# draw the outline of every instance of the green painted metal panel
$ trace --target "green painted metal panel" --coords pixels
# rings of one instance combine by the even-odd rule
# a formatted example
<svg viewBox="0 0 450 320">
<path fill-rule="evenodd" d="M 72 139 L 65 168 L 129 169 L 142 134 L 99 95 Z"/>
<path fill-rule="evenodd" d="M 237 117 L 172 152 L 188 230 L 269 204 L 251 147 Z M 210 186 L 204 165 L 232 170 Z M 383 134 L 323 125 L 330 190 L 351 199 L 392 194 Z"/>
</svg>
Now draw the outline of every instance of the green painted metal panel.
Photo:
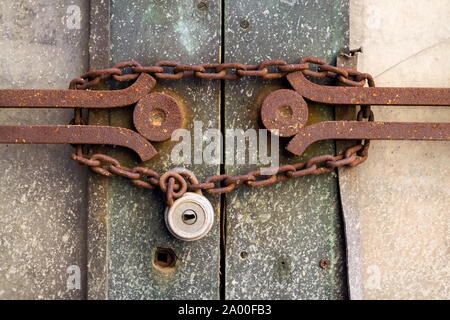
<svg viewBox="0 0 450 320">
<path fill-rule="evenodd" d="M 226 299 L 338 299 L 346 297 L 346 279 L 344 263 L 344 247 L 336 177 L 334 173 L 329 175 L 305 177 L 258 189 L 246 188 L 226 195 L 226 246 L 225 295 Z M 267 59 L 282 59 L 295 64 L 303 56 L 318 56 L 329 62 L 334 62 L 338 50 L 347 45 L 348 21 L 348 5 L 346 0 L 330 1 L 322 0 L 312 1 L 300 0 L 284 1 L 264 0 L 260 1 L 242 0 L 238 1 L 226 0 L 225 5 L 225 60 L 251 64 Z M 264 95 L 287 84 L 281 81 L 263 81 L 259 79 L 243 79 L 235 82 L 227 82 L 225 88 L 225 128 L 259 128 L 259 106 Z M 309 148 L 302 158 L 295 158 L 283 151 L 280 156 L 281 164 L 297 162 L 315 155 L 335 153 L 334 143 L 322 142 Z M 317 105 L 310 105 L 310 123 L 334 118 L 333 108 Z M 230 165 L 225 167 L 228 174 L 238 174 L 257 167 L 249 165 Z M 320 259 L 328 259 L 332 265 L 327 269 L 319 268 Z M 284 148 L 288 139 L 281 139 L 279 148 Z"/>
<path fill-rule="evenodd" d="M 173 239 L 163 224 L 163 196 L 157 191 L 141 190 L 122 178 L 111 179 L 106 183 L 102 182 L 106 206 L 101 208 L 101 216 L 106 217 L 103 245 L 107 252 L 107 269 L 101 271 L 105 284 L 106 298 L 147 299 L 188 299 L 219 298 L 219 289 L 223 284 L 222 297 L 229 299 L 264 298 L 275 299 L 346 298 L 344 255 L 336 176 L 330 175 L 303 178 L 262 189 L 242 189 L 222 197 L 208 196 L 215 208 L 216 221 L 212 231 L 206 238 L 190 244 Z M 316 55 L 332 63 L 338 50 L 347 44 L 348 8 L 347 1 L 266 1 L 225 1 L 224 49 L 225 61 L 252 63 L 271 58 L 296 62 L 301 56 Z M 208 1 L 207 10 L 197 10 L 197 1 L 123 1 L 113 0 L 110 9 L 111 63 L 132 59 L 147 65 L 159 60 L 178 60 L 185 63 L 220 62 L 221 27 L 221 1 Z M 283 81 L 264 81 L 260 79 L 247 79 L 226 82 L 221 93 L 220 82 L 187 79 L 180 81 L 159 81 L 157 90 L 170 93 L 182 101 L 187 115 L 186 128 L 192 131 L 194 120 L 202 121 L 206 128 L 221 128 L 221 113 L 223 127 L 237 129 L 259 128 L 258 111 L 262 98 L 271 91 L 286 85 Z M 156 143 L 160 155 L 144 165 L 161 172 L 180 165 L 171 163 L 170 151 L 175 142 Z M 157 247 L 173 249 L 179 258 L 175 269 L 161 270 L 153 264 L 154 253 Z M 131 127 L 131 109 L 113 110 L 109 116 L 109 124 L 126 127 Z M 310 122 L 334 118 L 332 108 L 312 104 Z M 303 159 L 323 153 L 334 153 L 335 144 L 323 142 L 309 148 Z M 203 165 L 187 165 L 201 179 L 219 172 L 219 166 Z M 129 167 L 138 163 L 129 152 L 118 148 L 109 152 Z M 220 248 L 220 203 L 222 199 L 227 216 L 221 218 L 225 227 L 226 245 Z M 255 168 L 255 165 L 224 166 L 227 173 L 236 174 Z M 281 152 L 281 162 L 296 162 L 302 160 Z M 331 266 L 325 270 L 319 267 L 320 258 L 331 260 Z M 225 273 L 220 277 L 220 262 Z M 221 250 L 225 259 L 220 261 Z"/>
<path fill-rule="evenodd" d="M 174 239 L 168 232 L 164 224 L 164 196 L 158 191 L 141 190 L 124 179 L 117 178 L 109 182 L 107 203 L 109 264 L 107 280 L 108 299 L 217 299 L 219 295 L 219 261 L 220 255 L 219 226 L 220 216 L 219 197 L 210 197 L 216 214 L 215 224 L 211 232 L 203 239 L 189 243 Z M 178 60 L 187 63 L 197 63 L 201 61 L 219 62 L 221 18 L 220 3 L 211 3 L 206 11 L 198 10 L 195 1 L 188 0 L 178 1 L 137 1 L 113 0 L 111 4 L 111 51 L 112 63 L 129 60 L 135 60 L 146 65 L 162 60 Z M 202 121 L 206 127 L 218 128 L 220 124 L 220 82 L 187 79 L 180 81 L 158 81 L 157 90 L 172 94 L 182 101 L 187 118 L 185 127 L 192 131 L 193 121 Z M 158 172 L 162 172 L 181 165 L 172 163 L 170 157 L 170 151 L 176 142 L 154 143 L 160 154 L 145 164 Z M 155 251 L 158 247 L 172 249 L 178 258 L 175 268 L 163 270 L 156 267 L 153 262 Z M 111 125 L 131 126 L 131 110 L 124 109 L 111 112 Z M 182 165 L 193 171 L 201 178 L 219 173 L 219 165 Z M 115 150 L 110 154 L 119 158 L 127 165 L 136 165 L 137 161 L 127 151 Z"/>
</svg>

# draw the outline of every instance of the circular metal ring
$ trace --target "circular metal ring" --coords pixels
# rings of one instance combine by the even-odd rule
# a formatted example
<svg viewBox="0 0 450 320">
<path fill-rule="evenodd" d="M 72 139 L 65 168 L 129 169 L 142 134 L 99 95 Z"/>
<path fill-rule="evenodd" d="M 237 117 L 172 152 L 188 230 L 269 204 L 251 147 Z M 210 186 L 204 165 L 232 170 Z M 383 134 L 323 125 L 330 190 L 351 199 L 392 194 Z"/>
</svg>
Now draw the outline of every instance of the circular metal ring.
<svg viewBox="0 0 450 320">
<path fill-rule="evenodd" d="M 143 136 L 149 140 L 158 142 L 168 140 L 176 129 L 181 128 L 183 120 L 182 114 L 179 105 L 176 100 L 167 94 L 159 93 L 151 93 L 151 94 L 144 96 L 136 105 L 133 116 L 133 120 L 136 130 Z"/>
<path fill-rule="evenodd" d="M 290 137 L 299 132 L 302 127 L 306 124 L 308 117 L 308 110 L 307 105 L 302 96 L 292 90 L 282 89 L 270 93 L 264 101 L 261 110 L 261 118 L 265 127 L 272 132 L 277 129 L 278 131 L 277 135 L 283 137 Z"/>
</svg>

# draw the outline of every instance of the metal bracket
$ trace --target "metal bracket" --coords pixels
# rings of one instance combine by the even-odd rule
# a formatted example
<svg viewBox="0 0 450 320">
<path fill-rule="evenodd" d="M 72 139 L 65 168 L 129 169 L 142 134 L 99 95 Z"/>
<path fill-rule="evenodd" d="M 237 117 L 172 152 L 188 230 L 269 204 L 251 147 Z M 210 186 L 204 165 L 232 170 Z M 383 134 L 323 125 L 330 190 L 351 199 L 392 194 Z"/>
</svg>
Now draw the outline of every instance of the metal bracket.
<svg viewBox="0 0 450 320">
<path fill-rule="evenodd" d="M 318 85 L 308 80 L 302 72 L 295 72 L 286 76 L 295 91 L 283 89 L 272 92 L 264 101 L 261 110 L 262 122 L 268 130 L 277 130 L 279 135 L 285 137 L 295 136 L 285 148 L 295 155 L 301 155 L 310 144 L 322 140 L 361 140 L 365 139 L 374 140 L 430 140 L 450 141 L 450 123 L 384 122 L 338 121 L 323 122 L 304 127 L 307 121 L 308 113 L 307 105 L 303 98 L 315 102 L 336 105 L 384 105 L 388 106 L 401 105 L 450 106 L 450 88 L 398 88 L 358 87 L 337 87 Z"/>
<path fill-rule="evenodd" d="M 126 147 L 136 152 L 142 161 L 147 161 L 158 153 L 154 147 L 149 141 L 163 141 L 168 139 L 173 131 L 182 125 L 182 117 L 179 105 L 175 99 L 163 93 L 149 93 L 156 86 L 156 81 L 152 76 L 142 73 L 132 86 L 122 90 L 87 91 L 83 90 L 0 90 L 0 107 L 5 108 L 74 108 L 89 109 L 96 108 L 100 109 L 124 107 L 137 103 L 133 118 L 137 132 L 123 128 L 103 126 L 79 125 L 33 126 L 0 126 L 0 143 L 39 144 L 85 144 L 96 145 L 100 144 Z M 159 114 L 163 119 L 157 123 L 152 125 L 151 117 L 154 113 Z"/>
<path fill-rule="evenodd" d="M 287 79 L 296 92 L 308 100 L 320 103 L 339 105 L 388 105 L 419 106 L 450 106 L 450 88 L 417 88 L 383 87 L 356 87 L 330 86 L 318 85 L 308 80 L 301 71 L 287 75 Z"/>
</svg>

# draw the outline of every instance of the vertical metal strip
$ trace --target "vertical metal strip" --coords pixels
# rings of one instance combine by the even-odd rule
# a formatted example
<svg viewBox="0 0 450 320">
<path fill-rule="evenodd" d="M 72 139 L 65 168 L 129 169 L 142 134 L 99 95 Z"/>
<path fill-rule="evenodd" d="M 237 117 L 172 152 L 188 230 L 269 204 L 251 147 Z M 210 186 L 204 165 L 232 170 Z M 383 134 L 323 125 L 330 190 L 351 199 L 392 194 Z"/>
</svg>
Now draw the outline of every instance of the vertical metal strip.
<svg viewBox="0 0 450 320">
<path fill-rule="evenodd" d="M 346 243 L 346 248 L 348 280 L 349 293 L 350 299 L 362 299 L 361 255 L 360 227 L 360 220 L 357 199 L 354 195 L 358 195 L 358 184 L 355 182 L 357 178 L 356 168 L 351 169 L 345 168 L 338 168 L 338 177 L 340 196 L 344 226 Z M 335 113 L 336 120 L 354 120 L 356 117 L 356 107 L 342 106 L 336 106 Z M 357 55 L 350 56 L 338 55 L 337 62 L 337 66 L 346 68 L 357 69 Z M 337 153 L 341 153 L 350 146 L 355 144 L 355 141 L 336 141 L 336 149 Z"/>
</svg>

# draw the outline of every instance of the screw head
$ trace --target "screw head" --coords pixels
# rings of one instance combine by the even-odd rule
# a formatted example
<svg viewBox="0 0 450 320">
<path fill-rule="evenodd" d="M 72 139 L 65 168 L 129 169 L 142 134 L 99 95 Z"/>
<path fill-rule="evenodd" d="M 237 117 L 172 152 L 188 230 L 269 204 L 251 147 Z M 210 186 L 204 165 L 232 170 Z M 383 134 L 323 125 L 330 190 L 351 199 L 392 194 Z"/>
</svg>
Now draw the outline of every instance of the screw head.
<svg viewBox="0 0 450 320">
<path fill-rule="evenodd" d="M 246 259 L 248 257 L 248 253 L 246 251 L 242 251 L 240 254 L 241 259 Z"/>
<path fill-rule="evenodd" d="M 243 18 L 240 22 L 240 27 L 243 29 L 248 29 L 250 26 L 250 22 L 248 20 L 244 19 Z"/>
</svg>

